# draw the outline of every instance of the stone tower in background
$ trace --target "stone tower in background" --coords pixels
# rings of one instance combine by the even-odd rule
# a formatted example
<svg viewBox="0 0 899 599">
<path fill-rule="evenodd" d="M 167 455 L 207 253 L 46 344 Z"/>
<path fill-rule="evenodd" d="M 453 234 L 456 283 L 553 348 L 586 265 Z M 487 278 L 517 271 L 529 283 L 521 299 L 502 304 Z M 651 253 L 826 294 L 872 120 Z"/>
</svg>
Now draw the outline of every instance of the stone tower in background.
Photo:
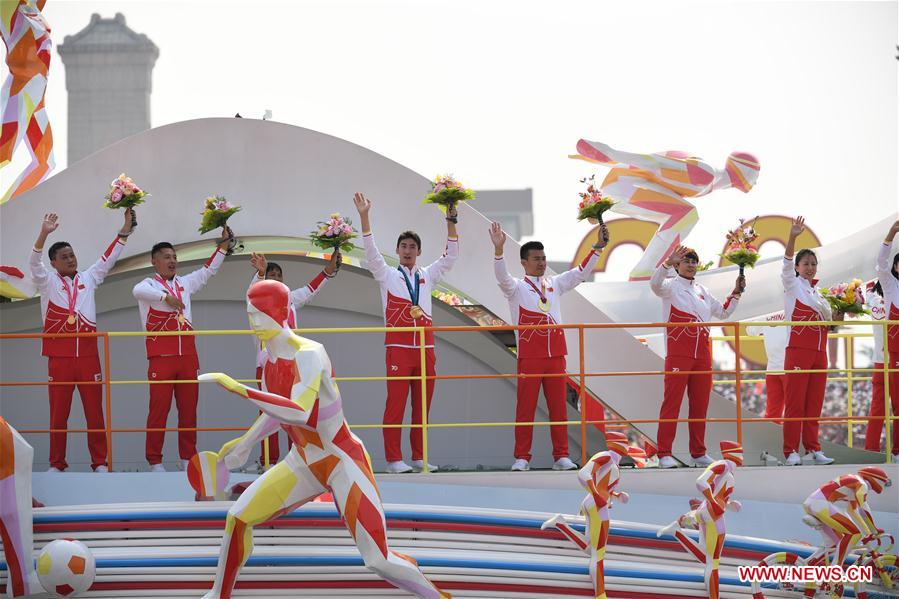
<svg viewBox="0 0 899 599">
<path fill-rule="evenodd" d="M 150 128 L 150 97 L 152 89 L 152 71 L 159 53 L 157 46 L 144 34 L 138 34 L 126 26 L 125 16 L 118 12 L 113 19 L 104 19 L 93 13 L 89 25 L 75 35 L 67 36 L 57 50 L 65 66 L 68 101 L 68 141 L 67 164 L 70 165 L 104 147 L 128 136 Z"/>
</svg>

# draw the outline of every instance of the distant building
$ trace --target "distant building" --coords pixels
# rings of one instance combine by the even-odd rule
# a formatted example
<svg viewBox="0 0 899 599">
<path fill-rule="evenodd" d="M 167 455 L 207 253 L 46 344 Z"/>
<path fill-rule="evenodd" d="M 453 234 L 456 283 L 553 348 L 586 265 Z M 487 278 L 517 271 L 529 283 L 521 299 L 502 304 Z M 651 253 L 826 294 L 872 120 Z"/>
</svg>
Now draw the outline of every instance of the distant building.
<svg viewBox="0 0 899 599">
<path fill-rule="evenodd" d="M 533 193 L 531 188 L 526 189 L 506 190 L 477 190 L 476 209 L 491 220 L 500 222 L 508 236 L 518 241 L 525 237 L 533 235 Z"/>
<path fill-rule="evenodd" d="M 67 36 L 57 50 L 65 66 L 68 101 L 68 146 L 67 159 L 69 165 L 116 141 L 151 127 L 150 98 L 152 87 L 152 71 L 159 54 L 158 48 L 146 35 L 137 33 L 126 26 L 125 17 L 118 12 L 113 19 L 102 19 L 99 14 L 93 14 L 87 27 L 73 36 Z"/>
</svg>

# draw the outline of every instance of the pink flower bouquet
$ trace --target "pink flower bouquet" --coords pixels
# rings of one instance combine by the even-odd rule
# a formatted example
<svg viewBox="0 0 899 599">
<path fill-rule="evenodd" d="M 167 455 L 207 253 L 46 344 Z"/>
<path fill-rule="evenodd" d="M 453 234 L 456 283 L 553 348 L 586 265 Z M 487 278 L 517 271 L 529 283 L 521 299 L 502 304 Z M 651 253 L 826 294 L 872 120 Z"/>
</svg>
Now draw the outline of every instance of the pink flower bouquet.
<svg viewBox="0 0 899 599">
<path fill-rule="evenodd" d="M 580 221 L 586 219 L 592 224 L 602 224 L 602 214 L 613 207 L 615 203 L 612 199 L 604 196 L 594 185 L 595 175 L 580 180 L 581 183 L 588 183 L 587 191 L 579 193 L 581 200 L 579 204 L 578 219 Z"/>
<path fill-rule="evenodd" d="M 211 196 L 206 198 L 200 226 L 198 231 L 203 234 L 226 225 L 228 219 L 235 213 L 241 210 L 241 207 L 232 205 L 224 196 Z"/>
<path fill-rule="evenodd" d="M 317 224 L 317 229 L 310 234 L 310 238 L 313 244 L 321 249 L 332 250 L 339 249 L 340 251 L 347 252 L 351 251 L 355 247 L 351 240 L 357 237 L 357 232 L 353 229 L 351 219 L 342 217 L 339 213 L 332 213 L 327 221 L 319 221 Z"/>
<path fill-rule="evenodd" d="M 753 268 L 759 257 L 758 249 L 752 244 L 759 237 L 752 226 L 752 222 L 747 223 L 742 219 L 740 219 L 740 225 L 727 233 L 727 246 L 721 256 L 733 264 L 739 266 L 741 275 L 746 266 Z"/>
<path fill-rule="evenodd" d="M 465 188 L 460 182 L 456 180 L 450 175 L 441 175 L 435 178 L 432 190 L 423 200 L 421 204 L 437 204 L 445 214 L 448 206 L 457 204 L 464 201 L 472 201 L 477 197 L 473 190 Z"/>
<path fill-rule="evenodd" d="M 110 188 L 108 192 L 105 196 L 105 202 L 104 207 L 115 209 L 121 209 L 130 208 L 145 202 L 145 197 L 150 195 L 138 187 L 131 178 L 127 176 L 123 173 L 110 183 Z"/>
<path fill-rule="evenodd" d="M 839 284 L 828 288 L 820 288 L 821 295 L 828 301 L 834 311 L 846 314 L 853 314 L 857 315 L 866 314 L 870 314 L 870 310 L 864 307 L 863 285 L 862 281 L 858 279 L 853 279 L 852 282 Z"/>
</svg>

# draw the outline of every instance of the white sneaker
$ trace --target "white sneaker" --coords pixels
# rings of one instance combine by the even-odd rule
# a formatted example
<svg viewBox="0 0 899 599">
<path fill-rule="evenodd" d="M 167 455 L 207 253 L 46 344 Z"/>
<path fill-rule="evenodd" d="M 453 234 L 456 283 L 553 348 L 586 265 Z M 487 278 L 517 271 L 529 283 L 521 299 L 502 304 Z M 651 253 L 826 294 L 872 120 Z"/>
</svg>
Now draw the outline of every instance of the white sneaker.
<svg viewBox="0 0 899 599">
<path fill-rule="evenodd" d="M 517 459 L 511 467 L 511 471 L 529 471 L 529 461 L 522 459 Z"/>
<path fill-rule="evenodd" d="M 166 470 L 161 462 L 157 464 L 154 464 L 150 465 L 150 472 L 166 472 Z"/>
<path fill-rule="evenodd" d="M 666 526 L 661 528 L 657 530 L 656 535 L 657 537 L 670 536 L 679 528 L 679 524 L 677 519 Z"/>
<path fill-rule="evenodd" d="M 693 467 L 706 467 L 710 465 L 715 462 L 712 458 L 706 454 L 697 458 L 692 458 L 692 463 Z"/>
<path fill-rule="evenodd" d="M 55 467 L 52 467 L 52 466 L 46 471 L 49 473 L 62 473 L 63 471 Z"/>
<path fill-rule="evenodd" d="M 567 457 L 563 457 L 556 460 L 552 466 L 553 470 L 562 471 L 573 470 L 579 468 L 574 462 Z"/>
<path fill-rule="evenodd" d="M 835 460 L 826 456 L 821 450 L 811 452 L 802 457 L 803 461 L 811 461 L 817 465 L 827 465 L 833 463 Z"/>
<path fill-rule="evenodd" d="M 659 467 L 665 469 L 676 468 L 678 467 L 678 463 L 673 457 L 669 456 L 664 456 L 659 459 Z"/>
<path fill-rule="evenodd" d="M 95 473 L 108 473 L 108 467 L 105 465 L 99 465 L 101 466 L 97 466 L 94 470 Z"/>
<path fill-rule="evenodd" d="M 660 462 L 658 455 L 654 455 L 647 459 L 645 463 L 644 468 L 659 468 Z"/>
<path fill-rule="evenodd" d="M 424 468 L 424 460 L 412 460 L 411 464 L 412 468 L 415 472 L 423 472 Z M 431 472 L 438 471 L 439 467 L 435 465 L 428 463 L 428 471 Z"/>
<path fill-rule="evenodd" d="M 391 473 L 395 474 L 411 472 L 414 469 L 406 463 L 400 459 L 400 461 L 387 462 L 387 473 Z"/>
<path fill-rule="evenodd" d="M 760 459 L 765 466 L 781 466 L 784 464 L 777 457 L 773 455 L 766 451 L 763 451 L 760 456 Z"/>
<path fill-rule="evenodd" d="M 785 462 L 785 466 L 796 466 L 801 464 L 801 460 L 800 455 L 796 452 L 792 452 L 787 458 Z"/>
</svg>

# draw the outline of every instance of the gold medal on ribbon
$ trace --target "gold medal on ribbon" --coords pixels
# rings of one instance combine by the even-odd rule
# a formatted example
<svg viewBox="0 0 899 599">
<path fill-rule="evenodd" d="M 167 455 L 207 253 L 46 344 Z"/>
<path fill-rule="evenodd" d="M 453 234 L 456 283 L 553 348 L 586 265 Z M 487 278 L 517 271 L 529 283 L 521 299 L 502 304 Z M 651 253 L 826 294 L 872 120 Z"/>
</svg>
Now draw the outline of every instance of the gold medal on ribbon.
<svg viewBox="0 0 899 599">
<path fill-rule="evenodd" d="M 538 307 L 541 311 L 545 312 L 549 312 L 551 308 L 549 301 L 545 299 L 542 299 L 538 301 Z"/>
<path fill-rule="evenodd" d="M 67 319 L 67 323 L 71 325 L 76 323 L 76 318 L 74 314 L 69 314 L 69 315 Z"/>
<path fill-rule="evenodd" d="M 410 314 L 413 319 L 417 319 L 423 317 L 424 313 L 420 306 L 416 305 L 413 305 L 410 310 Z"/>
<path fill-rule="evenodd" d="M 186 319 L 183 313 L 179 313 L 177 318 L 179 323 L 184 324 L 186 320 Z"/>
</svg>

